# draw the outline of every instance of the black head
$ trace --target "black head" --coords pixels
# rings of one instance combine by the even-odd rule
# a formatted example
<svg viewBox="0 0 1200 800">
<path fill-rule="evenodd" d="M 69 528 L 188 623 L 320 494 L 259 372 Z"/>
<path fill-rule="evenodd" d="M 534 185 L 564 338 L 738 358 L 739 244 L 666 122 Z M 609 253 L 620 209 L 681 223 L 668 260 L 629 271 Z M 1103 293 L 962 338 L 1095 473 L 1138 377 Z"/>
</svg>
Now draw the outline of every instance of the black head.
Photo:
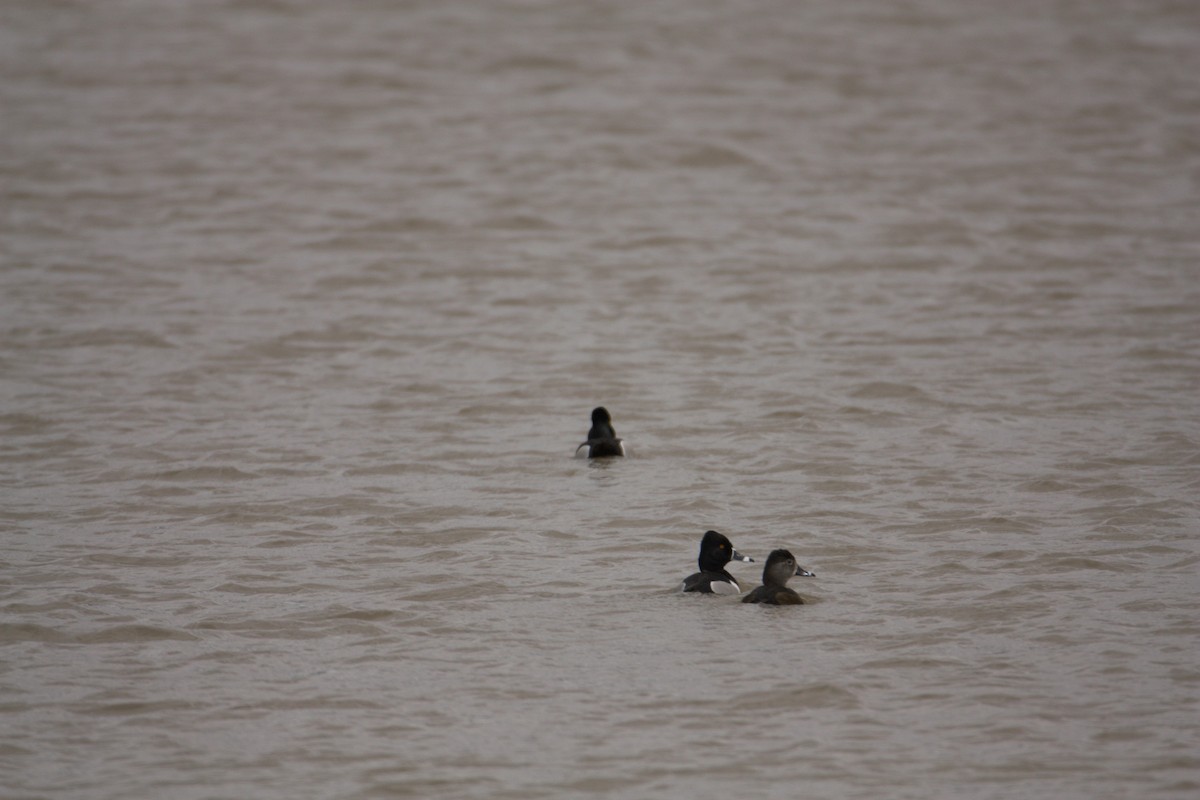
<svg viewBox="0 0 1200 800">
<path fill-rule="evenodd" d="M 790 578 L 797 575 L 809 577 L 815 574 L 797 565 L 792 553 L 784 549 L 778 549 L 771 552 L 764 567 L 763 576 L 763 585 L 785 586 Z"/>
<path fill-rule="evenodd" d="M 715 530 L 709 530 L 704 535 L 701 542 L 698 561 L 701 571 L 722 571 L 725 565 L 734 560 L 750 562 L 754 560 L 737 552 L 728 538 Z"/>
<path fill-rule="evenodd" d="M 611 417 L 608 411 L 603 407 L 596 407 L 591 414 L 591 420 L 593 425 L 611 425 Z"/>
</svg>

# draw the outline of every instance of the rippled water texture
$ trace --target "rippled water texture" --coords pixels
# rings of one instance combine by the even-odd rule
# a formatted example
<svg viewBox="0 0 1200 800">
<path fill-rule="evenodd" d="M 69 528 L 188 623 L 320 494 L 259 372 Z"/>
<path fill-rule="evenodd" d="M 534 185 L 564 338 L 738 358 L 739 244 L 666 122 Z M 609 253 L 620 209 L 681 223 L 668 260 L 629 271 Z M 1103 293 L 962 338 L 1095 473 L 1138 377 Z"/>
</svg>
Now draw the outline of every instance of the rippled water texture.
<svg viewBox="0 0 1200 800">
<path fill-rule="evenodd" d="M 415 2 L 286 0 L 7 0 L 0 14 L 0 796 L 15 798 L 1079 798 L 1191 798 L 1200 794 L 1200 80 L 1200 6 L 1187 2 L 925 0 L 572 2 Z M 792 581 L 810 604 L 778 609 L 673 593 L 710 527 L 759 561 L 732 567 L 749 590 L 769 550 L 786 546 L 817 576 Z M 631 457 L 597 462 L 571 458 L 596 404 L 608 406 Z"/>
</svg>

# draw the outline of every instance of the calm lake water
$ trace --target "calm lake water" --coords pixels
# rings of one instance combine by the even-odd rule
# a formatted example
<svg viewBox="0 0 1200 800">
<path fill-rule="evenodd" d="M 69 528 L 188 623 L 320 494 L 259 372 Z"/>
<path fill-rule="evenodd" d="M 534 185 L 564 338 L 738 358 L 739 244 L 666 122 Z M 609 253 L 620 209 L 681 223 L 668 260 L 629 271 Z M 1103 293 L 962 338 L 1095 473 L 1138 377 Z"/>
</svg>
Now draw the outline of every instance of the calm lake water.
<svg viewBox="0 0 1200 800">
<path fill-rule="evenodd" d="M 419 2 L 284 0 L 9 0 L 0 9 L 0 796 L 11 798 L 955 798 L 1193 798 L 1200 789 L 1200 4 L 1162 1 L 728 0 Z M 674 593 L 710 527 L 759 561 L 731 569 L 751 589 L 769 550 L 787 546 L 816 576 L 792 581 L 811 603 L 783 609 Z M 630 448 L 630 458 L 588 461 L 571 457 L 601 403 Z"/>
</svg>

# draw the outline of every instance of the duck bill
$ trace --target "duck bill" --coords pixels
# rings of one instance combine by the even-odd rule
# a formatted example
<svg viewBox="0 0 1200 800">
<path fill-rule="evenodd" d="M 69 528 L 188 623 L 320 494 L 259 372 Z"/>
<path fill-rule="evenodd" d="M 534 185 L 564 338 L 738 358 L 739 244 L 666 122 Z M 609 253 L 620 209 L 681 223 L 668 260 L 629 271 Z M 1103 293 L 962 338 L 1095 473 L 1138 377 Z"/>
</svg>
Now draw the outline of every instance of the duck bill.
<svg viewBox="0 0 1200 800">
<path fill-rule="evenodd" d="M 809 577 L 815 577 L 815 573 L 808 570 L 802 567 L 798 566 L 795 574 L 798 576 Z"/>
<path fill-rule="evenodd" d="M 733 560 L 751 563 L 755 560 L 748 556 L 742 554 L 733 549 L 731 559 Z"/>
</svg>

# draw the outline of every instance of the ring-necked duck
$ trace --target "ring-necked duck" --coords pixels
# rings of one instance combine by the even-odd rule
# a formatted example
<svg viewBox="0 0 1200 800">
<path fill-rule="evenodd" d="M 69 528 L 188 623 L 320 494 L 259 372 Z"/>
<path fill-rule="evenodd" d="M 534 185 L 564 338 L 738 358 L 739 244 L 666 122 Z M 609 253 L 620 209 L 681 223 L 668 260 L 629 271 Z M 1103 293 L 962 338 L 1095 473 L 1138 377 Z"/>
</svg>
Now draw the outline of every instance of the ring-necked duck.
<svg viewBox="0 0 1200 800">
<path fill-rule="evenodd" d="M 616 434 L 611 422 L 610 413 L 603 407 L 596 407 L 591 414 L 592 425 L 587 435 L 587 441 L 581 444 L 576 450 L 576 454 L 584 447 L 588 447 L 587 458 L 625 456 L 625 448 L 622 440 Z"/>
<path fill-rule="evenodd" d="M 756 588 L 743 598 L 743 603 L 755 603 L 779 605 L 804 604 L 803 599 L 793 590 L 786 586 L 787 581 L 794 575 L 810 577 L 813 573 L 797 565 L 795 559 L 788 550 L 778 549 L 771 552 L 764 567 L 763 576 L 763 585 Z"/>
<path fill-rule="evenodd" d="M 724 594 L 738 594 L 741 590 L 734 577 L 723 568 L 732 560 L 752 562 L 752 558 L 742 555 L 735 550 L 727 536 L 713 530 L 708 530 L 701 540 L 698 562 L 700 571 L 685 578 L 680 588 L 682 592 L 694 592 Z"/>
</svg>

